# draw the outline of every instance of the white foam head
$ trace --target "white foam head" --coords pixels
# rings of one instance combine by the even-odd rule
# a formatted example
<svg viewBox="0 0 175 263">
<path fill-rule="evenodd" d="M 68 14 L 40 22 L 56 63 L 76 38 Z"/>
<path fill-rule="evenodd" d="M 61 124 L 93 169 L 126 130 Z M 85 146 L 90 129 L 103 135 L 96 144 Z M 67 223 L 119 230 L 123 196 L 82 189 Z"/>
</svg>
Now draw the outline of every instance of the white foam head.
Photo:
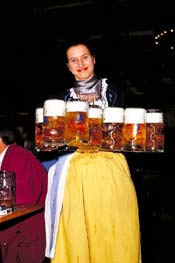
<svg viewBox="0 0 175 263">
<path fill-rule="evenodd" d="M 43 113 L 43 107 L 37 107 L 35 111 L 35 123 L 43 123 L 43 118 L 44 120 Z"/>
<path fill-rule="evenodd" d="M 162 110 L 156 109 L 148 109 L 146 115 L 146 122 L 149 123 L 163 123 L 163 112 L 160 111 Z"/>
<path fill-rule="evenodd" d="M 91 118 L 102 118 L 102 114 L 103 112 L 101 108 L 89 108 L 88 113 L 88 117 Z"/>
<path fill-rule="evenodd" d="M 146 121 L 146 109 L 142 108 L 135 108 L 129 107 L 131 108 L 127 108 L 125 109 L 124 118 L 124 122 L 129 124 L 132 123 L 145 123 Z"/>
<path fill-rule="evenodd" d="M 64 100 L 54 99 L 49 99 L 44 102 L 44 116 L 64 116 L 65 114 L 65 106 L 66 104 Z"/>
<path fill-rule="evenodd" d="M 66 111 L 69 112 L 87 112 L 89 108 L 89 106 L 88 102 L 80 101 L 67 101 L 66 104 Z"/>
<path fill-rule="evenodd" d="M 103 123 L 123 123 L 124 119 L 124 108 L 118 107 L 106 107 L 103 111 Z"/>
</svg>

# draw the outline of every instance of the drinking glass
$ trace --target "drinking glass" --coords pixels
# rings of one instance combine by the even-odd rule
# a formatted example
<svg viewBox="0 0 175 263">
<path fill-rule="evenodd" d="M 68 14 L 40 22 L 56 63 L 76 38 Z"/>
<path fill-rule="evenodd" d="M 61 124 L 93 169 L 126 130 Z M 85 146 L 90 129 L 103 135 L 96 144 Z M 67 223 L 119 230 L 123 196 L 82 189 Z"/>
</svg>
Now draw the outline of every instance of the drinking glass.
<svg viewBox="0 0 175 263">
<path fill-rule="evenodd" d="M 124 121 L 124 109 L 120 107 L 108 107 L 104 109 L 103 114 L 102 134 L 102 148 L 107 149 L 113 151 L 120 151 L 122 148 L 122 133 Z"/>
<path fill-rule="evenodd" d="M 44 146 L 48 151 L 52 151 L 53 150 L 58 149 L 58 147 L 65 145 L 65 106 L 66 104 L 64 100 L 52 99 L 44 101 L 44 121 L 43 128 L 44 126 L 43 134 L 44 132 L 43 138 L 43 142 Z"/>
<path fill-rule="evenodd" d="M 123 129 L 122 144 L 123 150 L 128 151 L 145 151 L 146 141 L 146 110 L 143 108 L 134 108 L 130 107 L 132 108 L 126 108 L 124 114 L 124 124 Z"/>
<path fill-rule="evenodd" d="M 43 141 L 43 124 L 44 120 L 43 113 L 43 107 L 37 107 L 35 111 L 35 147 L 36 151 L 38 151 L 42 150 L 44 146 Z"/>
<path fill-rule="evenodd" d="M 67 146 L 74 147 L 78 147 L 89 144 L 88 143 L 89 138 L 88 121 L 88 113 L 89 105 L 87 102 L 81 101 L 67 101 L 66 104 L 65 124 L 65 139 Z"/>
<path fill-rule="evenodd" d="M 159 109 L 147 109 L 146 116 L 146 151 L 157 152 L 164 152 L 164 127 L 163 112 Z"/>
<path fill-rule="evenodd" d="M 14 172 L 12 171 L 6 171 L 2 170 L 4 171 L 0 171 L 0 215 L 1 213 L 3 214 L 15 211 L 16 207 L 16 176 Z"/>
<path fill-rule="evenodd" d="M 88 111 L 89 130 L 89 138 L 87 150 L 92 151 L 97 151 L 101 148 L 102 140 L 102 116 L 103 112 L 101 108 L 91 107 L 90 107 Z"/>
</svg>

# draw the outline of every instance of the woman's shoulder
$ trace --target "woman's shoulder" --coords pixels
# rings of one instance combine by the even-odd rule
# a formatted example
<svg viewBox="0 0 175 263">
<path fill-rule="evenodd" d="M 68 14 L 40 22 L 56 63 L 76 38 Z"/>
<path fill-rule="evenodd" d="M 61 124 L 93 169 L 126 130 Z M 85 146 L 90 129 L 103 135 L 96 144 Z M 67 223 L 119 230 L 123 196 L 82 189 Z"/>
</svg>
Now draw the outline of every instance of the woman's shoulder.
<svg viewBox="0 0 175 263">
<path fill-rule="evenodd" d="M 102 81 L 105 81 L 107 86 L 106 95 L 108 100 L 109 106 L 124 107 L 125 105 L 125 98 L 124 89 L 123 91 L 122 87 L 112 80 L 108 78 L 102 78 Z"/>
</svg>

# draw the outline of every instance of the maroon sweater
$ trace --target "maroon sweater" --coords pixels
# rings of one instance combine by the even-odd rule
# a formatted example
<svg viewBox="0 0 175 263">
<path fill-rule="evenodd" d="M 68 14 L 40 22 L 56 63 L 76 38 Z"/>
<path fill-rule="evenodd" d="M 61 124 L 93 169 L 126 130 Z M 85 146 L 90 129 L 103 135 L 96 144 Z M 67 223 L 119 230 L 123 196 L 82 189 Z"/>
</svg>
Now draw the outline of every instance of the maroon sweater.
<svg viewBox="0 0 175 263">
<path fill-rule="evenodd" d="M 10 220 L 10 225 L 0 225 L 0 240 L 3 263 L 13 263 L 17 262 L 26 263 L 41 263 L 44 257 L 45 251 L 45 235 L 44 212 L 41 213 L 22 220 L 18 222 Z M 45 169 L 40 162 L 34 155 L 33 153 L 15 144 L 9 146 L 6 152 L 1 166 L 1 170 L 10 170 L 15 172 L 16 176 L 16 204 L 41 204 L 43 207 L 45 204 L 45 199 L 47 191 L 47 173 Z"/>
</svg>

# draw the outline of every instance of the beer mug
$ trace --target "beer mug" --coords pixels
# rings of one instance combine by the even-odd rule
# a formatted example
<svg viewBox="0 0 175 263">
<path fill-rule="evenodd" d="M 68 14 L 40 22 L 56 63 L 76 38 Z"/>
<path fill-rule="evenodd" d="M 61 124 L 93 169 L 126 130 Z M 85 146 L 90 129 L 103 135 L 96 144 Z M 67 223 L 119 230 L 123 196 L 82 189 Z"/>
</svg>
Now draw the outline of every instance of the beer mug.
<svg viewBox="0 0 175 263">
<path fill-rule="evenodd" d="M 120 151 L 122 148 L 122 133 L 124 121 L 124 109 L 120 107 L 108 107 L 104 109 L 103 114 L 102 134 L 102 148 L 107 149 L 109 149 L 115 151 Z"/>
<path fill-rule="evenodd" d="M 126 108 L 124 114 L 124 124 L 123 129 L 122 144 L 123 150 L 128 151 L 145 151 L 146 141 L 146 110 L 143 108 L 134 108 L 130 107 L 132 108 Z"/>
<path fill-rule="evenodd" d="M 164 127 L 163 112 L 159 109 L 147 109 L 146 116 L 146 151 L 157 152 L 164 152 Z"/>
<path fill-rule="evenodd" d="M 4 171 L 0 171 L 0 214 L 4 214 L 15 211 L 16 207 L 16 176 L 14 172 L 12 171 L 6 171 L 2 170 Z"/>
<path fill-rule="evenodd" d="M 43 109 L 44 119 L 44 125 L 43 123 L 44 128 L 43 133 L 44 133 L 43 138 L 43 143 L 45 148 L 49 151 L 57 149 L 65 144 L 65 102 L 64 100 L 54 99 L 49 99 L 51 100 L 46 100 L 44 103 Z"/>
<path fill-rule="evenodd" d="M 35 111 L 35 147 L 36 151 L 38 151 L 42 150 L 44 146 L 43 141 L 43 124 L 44 120 L 43 113 L 43 107 L 37 107 Z"/>
<path fill-rule="evenodd" d="M 91 107 L 90 107 L 88 111 L 89 130 L 89 138 L 88 145 L 90 150 L 91 147 L 92 151 L 97 151 L 101 148 L 102 138 L 102 116 L 103 112 L 101 108 Z"/>
<path fill-rule="evenodd" d="M 67 101 L 66 104 L 65 124 L 65 139 L 67 146 L 74 147 L 78 147 L 83 146 L 88 144 L 89 137 L 88 120 L 88 113 L 89 105 L 87 102 L 81 101 Z"/>
</svg>

